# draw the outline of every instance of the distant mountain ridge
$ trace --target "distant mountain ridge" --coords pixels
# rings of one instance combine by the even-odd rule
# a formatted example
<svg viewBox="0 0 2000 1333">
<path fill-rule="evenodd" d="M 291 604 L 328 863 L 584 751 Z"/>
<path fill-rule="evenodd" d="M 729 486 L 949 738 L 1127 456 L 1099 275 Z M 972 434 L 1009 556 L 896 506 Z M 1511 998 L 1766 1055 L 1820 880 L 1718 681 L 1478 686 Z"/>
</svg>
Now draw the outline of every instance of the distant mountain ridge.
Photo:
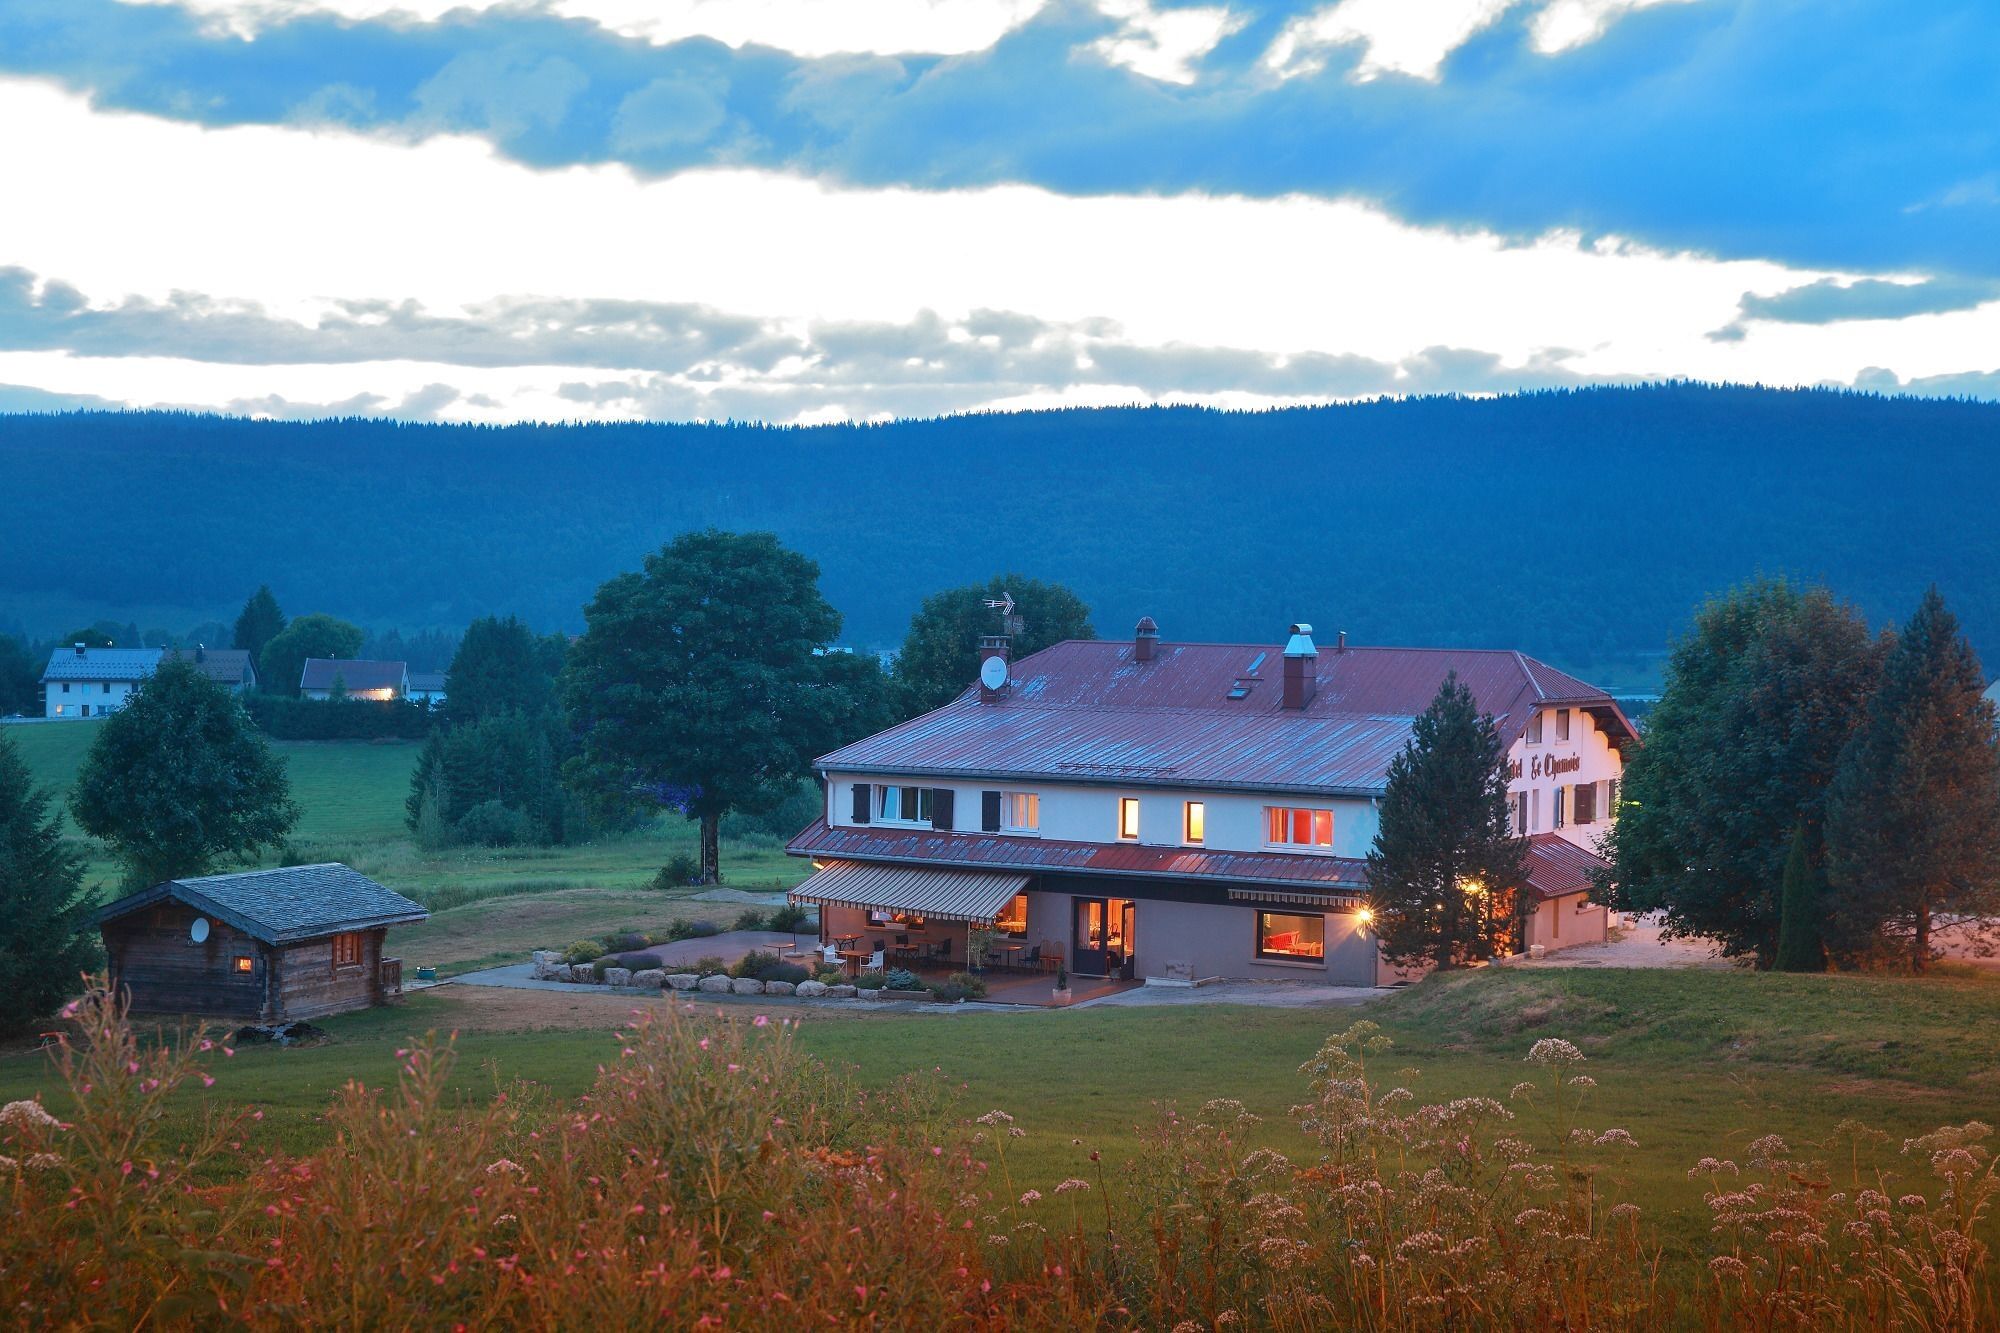
<svg viewBox="0 0 2000 1333">
<path fill-rule="evenodd" d="M 1367 643 L 1510 646 L 1569 665 L 1657 655 L 1701 597 L 1759 571 L 1823 578 L 1878 621 L 1904 617 L 1927 582 L 1937 581 L 1986 655 L 2000 660 L 2000 404 L 1671 383 L 1474 399 L 1432 398 L 1240 414 L 1185 408 L 1087 409 L 804 428 L 683 424 L 448 426 L 353 420 L 293 423 L 165 413 L 0 416 L 0 611 L 49 634 L 73 600 L 79 621 L 118 604 L 186 609 L 186 621 L 233 612 L 258 582 L 270 582 L 289 611 L 325 610 L 372 626 L 457 626 L 484 612 L 516 612 L 537 625 L 575 627 L 595 585 L 689 527 L 766 528 L 817 560 L 852 644 L 893 646 L 925 593 L 1007 569 L 1070 583 L 1091 603 L 1101 634 L 1123 634 L 1142 613 L 1156 616 L 1166 637 L 1272 640 L 1295 618 Z"/>
</svg>

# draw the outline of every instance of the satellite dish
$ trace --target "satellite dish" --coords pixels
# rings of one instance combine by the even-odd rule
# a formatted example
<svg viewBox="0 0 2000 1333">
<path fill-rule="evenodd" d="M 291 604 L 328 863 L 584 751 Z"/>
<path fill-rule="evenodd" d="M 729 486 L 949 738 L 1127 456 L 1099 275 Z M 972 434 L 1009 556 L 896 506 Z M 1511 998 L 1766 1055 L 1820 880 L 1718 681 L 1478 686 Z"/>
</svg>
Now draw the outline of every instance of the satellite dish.
<svg viewBox="0 0 2000 1333">
<path fill-rule="evenodd" d="M 190 928 L 190 936 L 195 943 L 203 943 L 209 938 L 210 930 L 210 923 L 206 918 L 197 916 L 192 922 Z"/>
<path fill-rule="evenodd" d="M 999 690 L 1006 685 L 1008 668 L 1005 660 L 997 656 L 988 656 L 982 663 L 979 676 L 982 686 L 989 690 Z"/>
</svg>

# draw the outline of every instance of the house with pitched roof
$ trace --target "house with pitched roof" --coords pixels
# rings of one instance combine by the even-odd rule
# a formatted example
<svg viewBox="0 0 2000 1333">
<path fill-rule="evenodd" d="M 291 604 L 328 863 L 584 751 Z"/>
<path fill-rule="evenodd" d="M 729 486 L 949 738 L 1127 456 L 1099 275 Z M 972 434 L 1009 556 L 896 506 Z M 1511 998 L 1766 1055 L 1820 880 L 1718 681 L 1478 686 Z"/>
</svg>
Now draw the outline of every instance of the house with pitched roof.
<svg viewBox="0 0 2000 1333">
<path fill-rule="evenodd" d="M 1638 734 L 1608 693 L 1515 651 L 1317 645 L 1305 624 L 1276 644 L 1171 643 L 1147 617 L 1128 641 L 1065 641 L 1013 663 L 1004 636 L 983 640 L 980 679 L 945 706 L 820 757 L 826 810 L 787 846 L 816 867 L 791 897 L 819 905 L 825 938 L 924 960 L 961 959 L 970 929 L 998 931 L 1000 962 L 1098 977 L 1185 983 L 1209 979 L 1301 978 L 1369 986 L 1391 977 L 1370 928 L 1365 857 L 1375 836 L 1390 763 L 1450 672 L 1468 686 L 1508 743 L 1515 831 L 1529 842 L 1526 885 L 1533 906 L 1524 947 L 1553 948 L 1606 937 L 1606 910 L 1589 898 L 1598 841 L 1614 817 L 1624 754 Z"/>
<path fill-rule="evenodd" d="M 255 692 L 257 676 L 251 653 L 240 649 L 216 649 L 198 645 L 192 648 L 170 648 L 163 651 L 162 660 L 185 660 L 193 664 L 200 674 L 235 693 Z"/>
<path fill-rule="evenodd" d="M 162 649 L 96 648 L 80 642 L 53 653 L 40 679 L 44 694 L 46 718 L 67 720 L 100 717 L 120 709 L 159 665 Z"/>
<path fill-rule="evenodd" d="M 408 665 L 402 661 L 307 658 L 303 666 L 300 684 L 301 696 L 310 699 L 326 699 L 338 696 L 353 700 L 388 701 L 404 699 L 409 693 Z"/>
<path fill-rule="evenodd" d="M 114 902 L 97 912 L 113 988 L 127 990 L 134 1011 L 210 1015 L 269 1023 L 327 1015 L 388 1002 L 402 994 L 401 961 L 386 954 L 388 928 L 427 919 L 427 909 L 344 865 L 327 863 L 166 881 Z"/>
</svg>

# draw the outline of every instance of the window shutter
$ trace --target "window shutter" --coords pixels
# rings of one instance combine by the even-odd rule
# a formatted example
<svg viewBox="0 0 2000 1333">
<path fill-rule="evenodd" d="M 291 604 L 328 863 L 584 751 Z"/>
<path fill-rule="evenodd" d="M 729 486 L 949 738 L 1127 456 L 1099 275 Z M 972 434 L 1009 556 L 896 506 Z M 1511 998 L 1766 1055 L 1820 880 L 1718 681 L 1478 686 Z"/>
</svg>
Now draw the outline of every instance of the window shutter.
<svg viewBox="0 0 2000 1333">
<path fill-rule="evenodd" d="M 955 828 L 954 810 L 955 794 L 954 789 L 944 788 L 937 788 L 932 791 L 931 804 L 932 818 L 931 822 L 934 829 L 949 831 Z"/>
<path fill-rule="evenodd" d="M 857 783 L 852 786 L 852 821 L 857 824 L 866 824 L 870 822 L 871 806 L 871 785 Z"/>
<path fill-rule="evenodd" d="M 1565 826 L 1565 813 L 1566 795 L 1568 790 L 1567 786 L 1559 786 L 1554 790 L 1553 805 L 1553 828 L 1560 829 Z"/>
<path fill-rule="evenodd" d="M 1001 810 L 1002 794 L 998 791 L 982 791 L 981 829 L 986 832 L 997 832 L 1001 827 Z"/>
</svg>

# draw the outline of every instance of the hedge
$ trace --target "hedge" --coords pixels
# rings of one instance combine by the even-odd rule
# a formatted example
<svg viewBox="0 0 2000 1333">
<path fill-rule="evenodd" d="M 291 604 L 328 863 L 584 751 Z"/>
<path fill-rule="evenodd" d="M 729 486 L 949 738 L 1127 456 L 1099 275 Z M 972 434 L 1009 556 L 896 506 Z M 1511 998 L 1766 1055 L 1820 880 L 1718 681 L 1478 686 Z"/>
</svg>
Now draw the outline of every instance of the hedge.
<svg viewBox="0 0 2000 1333">
<path fill-rule="evenodd" d="M 436 714 L 427 702 L 416 700 L 384 701 L 340 700 L 314 700 L 267 695 L 245 695 L 242 700 L 253 721 L 271 738 L 285 740 L 331 740 L 424 739 L 435 725 Z"/>
</svg>

